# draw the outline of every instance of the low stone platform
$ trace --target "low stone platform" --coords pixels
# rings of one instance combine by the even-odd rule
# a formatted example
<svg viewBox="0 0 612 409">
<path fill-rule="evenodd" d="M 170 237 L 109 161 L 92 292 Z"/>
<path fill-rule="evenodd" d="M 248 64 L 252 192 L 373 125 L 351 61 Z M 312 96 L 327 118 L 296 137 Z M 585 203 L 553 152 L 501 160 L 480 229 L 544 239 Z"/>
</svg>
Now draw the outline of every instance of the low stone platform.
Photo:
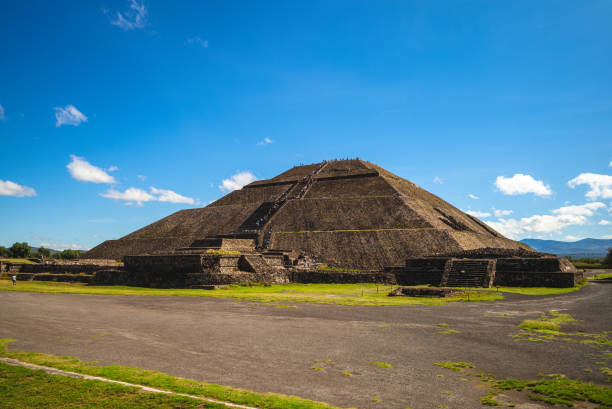
<svg viewBox="0 0 612 409">
<path fill-rule="evenodd" d="M 565 258 L 551 256 L 533 257 L 485 258 L 478 259 L 472 258 L 437 257 L 413 258 L 407 259 L 404 266 L 385 268 L 385 272 L 394 273 L 399 285 L 413 285 L 428 284 L 438 286 L 461 287 L 481 287 L 504 286 L 531 287 L 551 287 L 566 288 L 575 286 L 578 281 L 583 278 L 581 273 Z"/>
<path fill-rule="evenodd" d="M 450 297 L 462 295 L 465 291 L 448 288 L 422 287 L 398 287 L 390 292 L 387 296 L 397 296 L 420 297 Z"/>
</svg>

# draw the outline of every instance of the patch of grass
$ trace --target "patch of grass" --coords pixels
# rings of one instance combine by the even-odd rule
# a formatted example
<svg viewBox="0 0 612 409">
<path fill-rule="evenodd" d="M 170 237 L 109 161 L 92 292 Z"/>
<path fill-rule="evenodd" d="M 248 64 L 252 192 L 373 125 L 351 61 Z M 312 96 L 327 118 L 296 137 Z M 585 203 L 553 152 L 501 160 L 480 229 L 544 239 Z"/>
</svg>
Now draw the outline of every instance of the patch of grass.
<svg viewBox="0 0 612 409">
<path fill-rule="evenodd" d="M 67 356 L 56 356 L 47 354 L 28 352 L 13 352 L 8 350 L 7 344 L 15 340 L 5 339 L 0 339 L 0 356 L 16 359 L 22 361 L 69 371 L 96 376 L 169 390 L 175 392 L 216 399 L 234 403 L 254 406 L 269 409 L 335 409 L 330 405 L 323 403 L 291 396 L 271 393 L 262 394 L 242 389 L 196 381 L 172 376 L 159 372 L 132 367 L 115 365 L 105 366 L 99 366 Z M 44 405 L 32 407 L 46 407 Z"/>
<path fill-rule="evenodd" d="M 567 288 L 538 287 L 499 287 L 499 292 L 516 293 L 526 295 L 557 295 L 569 293 L 579 290 L 589 283 L 583 282 L 573 287 Z"/>
<path fill-rule="evenodd" d="M 34 262 L 27 259 L 21 258 L 0 258 L 0 261 L 4 262 L 13 263 L 33 264 L 38 264 Z"/>
<path fill-rule="evenodd" d="M 279 306 L 275 306 L 275 308 L 283 309 L 290 308 L 297 308 L 297 306 L 293 306 L 281 305 L 277 305 Z"/>
<path fill-rule="evenodd" d="M 434 363 L 434 365 L 454 371 L 458 372 L 465 368 L 474 368 L 473 364 L 469 362 L 462 362 L 442 361 L 444 362 L 440 362 Z"/>
<path fill-rule="evenodd" d="M 391 368 L 392 366 L 391 364 L 383 362 L 373 361 L 367 361 L 370 363 L 382 368 Z"/>
<path fill-rule="evenodd" d="M 228 407 L 224 405 L 205 402 L 185 397 L 156 393 L 144 392 L 136 388 L 93 380 L 88 380 L 56 375 L 50 375 L 41 370 L 34 370 L 0 363 L 0 395 L 2 399 L 0 406 L 7 408 L 79 408 L 87 407 L 137 408 L 175 409 L 200 408 L 220 409 Z"/>
<path fill-rule="evenodd" d="M 206 250 L 207 255 L 208 254 L 217 255 L 238 255 L 242 254 L 238 251 L 236 251 L 221 249 L 210 249 Z"/>
<path fill-rule="evenodd" d="M 608 376 L 608 382 L 612 382 L 612 369 L 611 369 L 607 367 L 604 367 L 599 370 L 604 374 Z"/>
<path fill-rule="evenodd" d="M 571 407 L 575 401 L 586 401 L 602 405 L 606 407 L 612 406 L 612 388 L 608 388 L 578 380 L 571 380 L 562 375 L 554 374 L 543 376 L 541 380 L 531 381 L 509 379 L 498 381 L 495 386 L 502 390 L 514 390 L 521 391 L 527 388 L 531 393 L 527 395 L 533 400 L 542 401 L 552 404 L 559 404 Z"/>
<path fill-rule="evenodd" d="M 436 297 L 387 297 L 387 291 L 381 291 L 381 287 L 371 283 L 357 284 L 295 284 L 273 285 L 230 285 L 214 290 L 192 289 L 166 289 L 123 286 L 96 286 L 79 283 L 37 282 L 21 282 L 14 288 L 9 280 L 0 280 L 0 291 L 85 294 L 96 295 L 151 296 L 186 296 L 220 298 L 231 298 L 248 301 L 270 303 L 288 303 L 292 302 L 305 303 L 344 305 L 375 306 L 424 305 L 445 305 L 451 302 L 467 301 L 467 296 L 463 295 L 455 297 L 444 298 Z M 470 296 L 470 301 L 491 301 L 503 299 L 503 294 L 494 292 L 473 292 Z"/>
<path fill-rule="evenodd" d="M 437 326 L 442 327 L 448 327 L 448 324 L 444 323 L 438 323 Z"/>
<path fill-rule="evenodd" d="M 375 395 L 373 399 L 371 400 L 374 402 L 380 402 L 381 400 L 379 395 Z"/>
<path fill-rule="evenodd" d="M 342 373 L 343 376 L 347 376 L 350 377 L 354 375 L 350 372 L 346 371 Z"/>
<path fill-rule="evenodd" d="M 501 406 L 503 405 L 499 402 L 493 399 L 498 394 L 493 392 L 483 397 L 481 397 L 480 401 L 483 405 L 488 406 Z"/>
<path fill-rule="evenodd" d="M 593 276 L 589 279 L 595 280 L 599 280 L 612 278 L 612 272 L 608 272 L 610 273 L 604 273 Z"/>
<path fill-rule="evenodd" d="M 459 331 L 451 329 L 449 329 L 444 331 L 440 331 L 437 333 L 442 334 L 448 334 L 459 333 Z"/>
<path fill-rule="evenodd" d="M 311 366 L 311 370 L 312 369 L 316 371 L 323 371 L 323 368 L 318 366 Z"/>
<path fill-rule="evenodd" d="M 562 314 L 555 310 L 551 310 L 544 314 L 537 320 L 524 320 L 519 326 L 519 328 L 532 331 L 557 334 L 560 330 L 562 324 L 577 321 L 568 314 Z"/>
</svg>

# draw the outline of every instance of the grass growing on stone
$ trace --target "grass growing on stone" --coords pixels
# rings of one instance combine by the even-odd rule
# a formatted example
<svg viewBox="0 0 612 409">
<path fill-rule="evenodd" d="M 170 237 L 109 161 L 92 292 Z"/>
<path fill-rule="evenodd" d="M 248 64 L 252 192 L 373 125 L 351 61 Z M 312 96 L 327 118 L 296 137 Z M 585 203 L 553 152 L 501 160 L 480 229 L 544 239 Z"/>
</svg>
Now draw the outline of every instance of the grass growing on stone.
<svg viewBox="0 0 612 409">
<path fill-rule="evenodd" d="M 212 384 L 171 376 L 158 372 L 132 367 L 115 365 L 105 366 L 98 366 L 93 362 L 84 362 L 70 356 L 56 356 L 47 354 L 27 352 L 13 352 L 8 350 L 7 344 L 13 341 L 9 339 L 0 339 L 0 356 L 16 359 L 21 361 L 59 369 L 142 385 L 159 388 L 175 392 L 211 398 L 223 401 L 269 409 L 333 409 L 333 407 L 327 404 L 291 396 L 269 393 L 263 394 L 247 390 Z"/>
<path fill-rule="evenodd" d="M 208 254 L 217 255 L 238 255 L 242 254 L 238 251 L 236 251 L 221 249 L 210 249 L 206 250 L 207 255 Z"/>
<path fill-rule="evenodd" d="M 92 407 L 133 408 L 177 409 L 200 408 L 220 409 L 228 407 L 222 404 L 210 403 L 185 397 L 168 395 L 157 393 L 143 392 L 136 388 L 93 380 L 87 380 L 55 375 L 50 375 L 41 370 L 34 370 L 0 363 L 0 393 L 2 397 L 0 406 L 7 408 L 75 408 Z"/>
<path fill-rule="evenodd" d="M 325 304 L 369 306 L 430 305 L 445 305 L 451 302 L 467 302 L 468 298 L 464 295 L 446 298 L 432 297 L 388 297 L 387 293 L 393 288 L 369 283 L 359 284 L 308 284 L 262 285 L 247 286 L 231 285 L 215 290 L 191 289 L 164 289 L 121 286 L 92 286 L 80 283 L 68 283 L 20 281 L 14 288 L 9 280 L 0 280 L 0 291 L 10 291 L 103 295 L 146 296 L 187 296 L 221 298 L 231 298 L 256 302 L 273 303 L 286 303 L 291 302 Z M 471 291 L 469 302 L 482 301 L 491 301 L 503 299 L 503 294 L 489 291 Z"/>
<path fill-rule="evenodd" d="M 392 366 L 391 364 L 383 362 L 375 361 L 367 361 L 370 363 L 379 367 L 384 368 L 391 368 Z"/>
</svg>

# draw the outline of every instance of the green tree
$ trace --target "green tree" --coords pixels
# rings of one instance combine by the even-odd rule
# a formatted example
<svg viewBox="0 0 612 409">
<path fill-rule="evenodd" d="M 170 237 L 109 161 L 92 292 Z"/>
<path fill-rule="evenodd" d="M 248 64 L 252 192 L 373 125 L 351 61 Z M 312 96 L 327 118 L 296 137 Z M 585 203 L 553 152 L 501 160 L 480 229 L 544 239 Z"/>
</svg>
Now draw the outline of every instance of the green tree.
<svg viewBox="0 0 612 409">
<path fill-rule="evenodd" d="M 604 259 L 603 258 L 602 264 L 607 267 L 612 267 L 612 247 L 608 249 L 608 252 Z"/>
<path fill-rule="evenodd" d="M 10 253 L 11 257 L 16 258 L 25 258 L 29 257 L 31 253 L 31 249 L 28 243 L 26 242 L 17 242 L 12 245 L 10 249 Z"/>
<path fill-rule="evenodd" d="M 49 258 L 51 254 L 50 250 L 45 248 L 41 246 L 38 250 L 38 256 L 41 257 Z"/>
<path fill-rule="evenodd" d="M 3 246 L 0 246 L 0 257 L 5 257 L 3 258 L 10 257 L 10 250 Z"/>
<path fill-rule="evenodd" d="M 61 259 L 66 259 L 68 260 L 75 259 L 79 258 L 80 254 L 81 253 L 77 250 L 65 249 L 67 250 L 63 250 L 59 255 Z"/>
</svg>

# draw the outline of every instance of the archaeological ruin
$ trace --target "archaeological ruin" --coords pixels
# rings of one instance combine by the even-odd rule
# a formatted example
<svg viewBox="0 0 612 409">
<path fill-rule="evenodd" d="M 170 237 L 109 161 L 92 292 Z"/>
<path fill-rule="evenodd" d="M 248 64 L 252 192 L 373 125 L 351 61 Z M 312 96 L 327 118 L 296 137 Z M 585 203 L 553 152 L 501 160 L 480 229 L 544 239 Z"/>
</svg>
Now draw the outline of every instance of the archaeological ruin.
<svg viewBox="0 0 612 409">
<path fill-rule="evenodd" d="M 91 281 L 100 284 L 121 284 L 163 287 L 202 287 L 239 282 L 304 283 L 374 282 L 405 285 L 425 284 L 454 287 L 506 285 L 572 287 L 580 277 L 573 265 L 565 259 L 539 253 L 522 243 L 508 239 L 485 224 L 416 185 L 366 161 L 356 159 L 330 161 L 294 167 L 271 179 L 256 181 L 230 193 L 204 208 L 182 210 L 117 240 L 105 241 L 85 254 L 83 258 L 122 259 L 125 266 L 97 271 Z"/>
</svg>

